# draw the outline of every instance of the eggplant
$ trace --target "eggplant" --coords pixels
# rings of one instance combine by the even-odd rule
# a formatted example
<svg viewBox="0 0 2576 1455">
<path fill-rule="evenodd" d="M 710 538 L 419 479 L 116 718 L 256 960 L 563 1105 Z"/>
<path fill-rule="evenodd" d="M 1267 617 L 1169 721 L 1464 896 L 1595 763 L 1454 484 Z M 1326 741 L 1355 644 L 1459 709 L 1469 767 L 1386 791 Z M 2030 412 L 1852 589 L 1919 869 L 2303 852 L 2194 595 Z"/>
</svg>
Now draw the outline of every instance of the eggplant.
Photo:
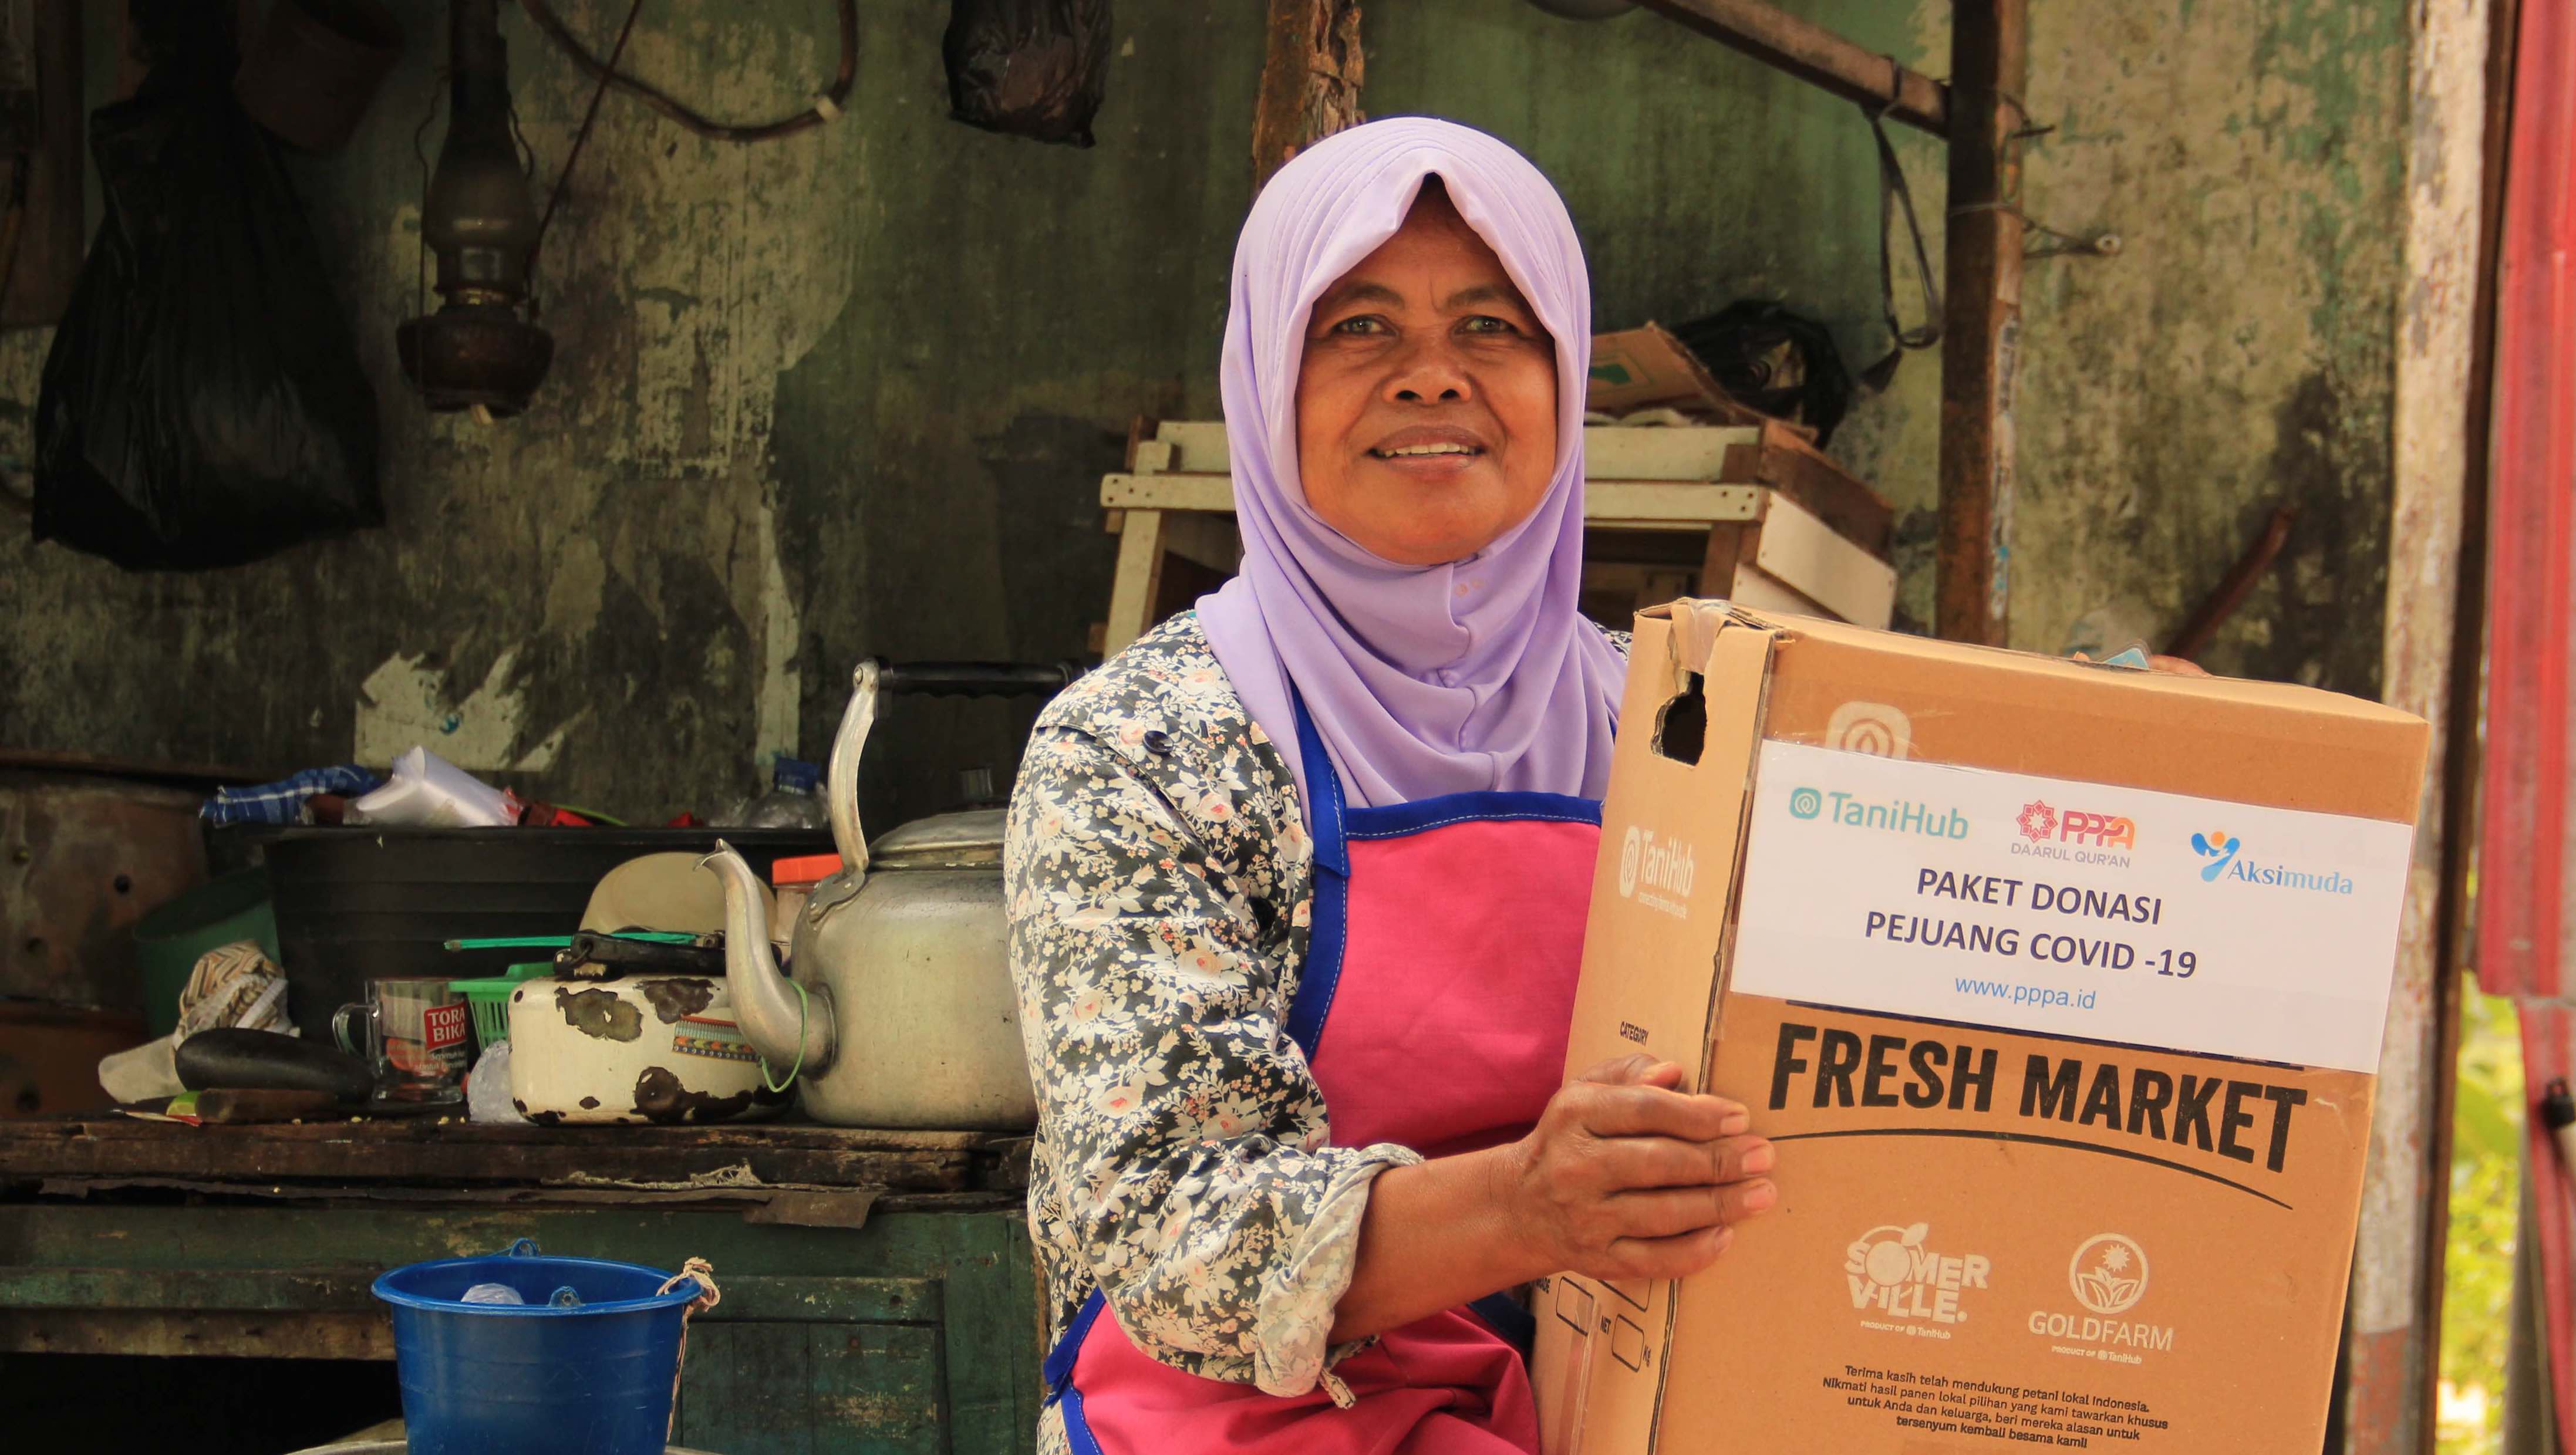
<svg viewBox="0 0 2576 1455">
<path fill-rule="evenodd" d="M 367 1062 L 345 1051 L 276 1032 L 238 1028 L 219 1028 L 199 1032 L 177 1045 L 175 1067 L 182 1085 L 191 1090 L 226 1089 L 315 1091 L 328 1093 L 345 1102 L 364 1102 L 373 1091 L 373 1075 Z"/>
</svg>

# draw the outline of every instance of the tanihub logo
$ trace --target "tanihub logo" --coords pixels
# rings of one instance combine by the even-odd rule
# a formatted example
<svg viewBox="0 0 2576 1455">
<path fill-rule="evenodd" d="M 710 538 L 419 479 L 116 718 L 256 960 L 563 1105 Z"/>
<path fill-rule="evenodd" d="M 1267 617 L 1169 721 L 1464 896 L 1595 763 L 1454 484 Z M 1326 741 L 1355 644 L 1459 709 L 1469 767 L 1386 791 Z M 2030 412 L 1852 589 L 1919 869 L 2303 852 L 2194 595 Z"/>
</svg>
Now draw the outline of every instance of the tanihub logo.
<svg viewBox="0 0 2576 1455">
<path fill-rule="evenodd" d="M 1964 1291 L 1987 1289 L 1992 1262 L 1982 1255 L 1945 1255 L 1927 1248 L 1928 1224 L 1919 1222 L 1907 1227 L 1884 1225 L 1870 1229 L 1847 1246 L 1844 1268 L 1853 1309 L 1899 1320 L 1944 1325 L 1964 1323 L 1969 1316 L 1961 1301 Z"/>
<path fill-rule="evenodd" d="M 1955 807 L 1929 805 L 1906 799 L 1871 801 L 1841 790 L 1819 791 L 1801 786 L 1791 793 L 1789 807 L 1793 816 L 1806 820 L 1822 816 L 1842 826 L 1964 841 L 1970 834 L 1970 821 Z"/>
<path fill-rule="evenodd" d="M 1695 855 L 1689 842 L 1660 837 L 1654 832 L 1631 825 L 1622 839 L 1618 884 L 1621 896 L 1678 917 L 1688 917 L 1687 901 L 1695 876 Z"/>
<path fill-rule="evenodd" d="M 2194 833 L 2190 840 L 2195 853 L 2210 861 L 2199 870 L 2203 881 L 2216 883 L 2222 879 L 2269 888 L 2282 888 L 2349 896 L 2355 892 L 2352 879 L 2336 870 L 2313 871 L 2241 857 L 2242 840 L 2222 832 L 2207 834 Z"/>
</svg>

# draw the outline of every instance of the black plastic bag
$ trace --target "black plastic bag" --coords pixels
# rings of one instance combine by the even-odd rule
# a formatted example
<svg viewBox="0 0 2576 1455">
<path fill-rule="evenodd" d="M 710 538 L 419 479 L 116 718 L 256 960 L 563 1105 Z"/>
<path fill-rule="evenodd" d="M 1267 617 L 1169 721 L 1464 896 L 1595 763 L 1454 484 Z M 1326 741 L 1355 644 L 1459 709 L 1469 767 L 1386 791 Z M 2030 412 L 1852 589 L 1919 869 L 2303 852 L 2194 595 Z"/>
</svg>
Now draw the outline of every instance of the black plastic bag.
<svg viewBox="0 0 2576 1455">
<path fill-rule="evenodd" d="M 173 50 L 134 98 L 93 112 L 90 137 L 106 210 L 43 370 L 36 422 L 34 533 L 134 569 L 206 568 L 252 561 L 296 542 L 381 524 L 376 400 L 274 141 L 248 119 L 230 93 L 224 46 Z"/>
<path fill-rule="evenodd" d="M 1111 32 L 1110 0 L 954 0 L 943 46 L 954 118 L 986 130 L 1081 147 L 1094 144 L 1090 124 L 1103 100 Z"/>
</svg>

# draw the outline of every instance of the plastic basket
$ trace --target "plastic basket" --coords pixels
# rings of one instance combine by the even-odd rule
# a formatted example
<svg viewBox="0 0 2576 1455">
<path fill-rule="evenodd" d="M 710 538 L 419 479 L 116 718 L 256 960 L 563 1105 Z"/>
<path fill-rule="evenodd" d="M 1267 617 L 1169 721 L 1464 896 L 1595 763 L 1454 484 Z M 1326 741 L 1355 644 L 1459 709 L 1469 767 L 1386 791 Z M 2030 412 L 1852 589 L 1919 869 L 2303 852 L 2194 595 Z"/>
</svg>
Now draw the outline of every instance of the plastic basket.
<svg viewBox="0 0 2576 1455">
<path fill-rule="evenodd" d="M 509 998 L 513 990 L 525 981 L 548 974 L 553 968 L 551 961 L 513 965 L 504 976 L 450 981 L 450 988 L 466 996 L 470 1008 L 479 1050 L 487 1050 L 509 1038 Z"/>
</svg>

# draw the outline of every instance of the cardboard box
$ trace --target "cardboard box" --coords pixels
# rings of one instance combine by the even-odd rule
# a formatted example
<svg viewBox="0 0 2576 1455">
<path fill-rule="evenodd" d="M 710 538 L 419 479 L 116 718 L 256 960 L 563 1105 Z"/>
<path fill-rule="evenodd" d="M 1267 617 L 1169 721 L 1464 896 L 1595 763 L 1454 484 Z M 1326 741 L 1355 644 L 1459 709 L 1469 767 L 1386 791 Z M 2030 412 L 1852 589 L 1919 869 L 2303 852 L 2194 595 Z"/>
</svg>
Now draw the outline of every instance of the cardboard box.
<svg viewBox="0 0 2576 1455">
<path fill-rule="evenodd" d="M 2355 1229 L 2376 1069 L 2427 741 L 2422 721 L 2375 704 L 2299 687 L 2131 672 L 1686 602 L 1639 616 L 1568 1058 L 1570 1072 L 1639 1049 L 1694 1069 L 1694 1083 L 1745 1103 L 1778 1149 L 1781 1198 L 1710 1271 L 1676 1283 L 1631 1286 L 1560 1275 L 1541 1288 L 1535 1379 L 1548 1455 L 1744 1452 L 1934 1455 L 2030 1444 L 2153 1452 L 2312 1452 L 2321 1446 Z"/>
<path fill-rule="evenodd" d="M 1701 362 L 1668 331 L 1652 322 L 1638 328 L 1594 335 L 1586 404 L 1588 411 L 1615 416 L 1662 405 L 1729 424 L 1758 425 L 1767 418 L 1726 393 Z"/>
</svg>

